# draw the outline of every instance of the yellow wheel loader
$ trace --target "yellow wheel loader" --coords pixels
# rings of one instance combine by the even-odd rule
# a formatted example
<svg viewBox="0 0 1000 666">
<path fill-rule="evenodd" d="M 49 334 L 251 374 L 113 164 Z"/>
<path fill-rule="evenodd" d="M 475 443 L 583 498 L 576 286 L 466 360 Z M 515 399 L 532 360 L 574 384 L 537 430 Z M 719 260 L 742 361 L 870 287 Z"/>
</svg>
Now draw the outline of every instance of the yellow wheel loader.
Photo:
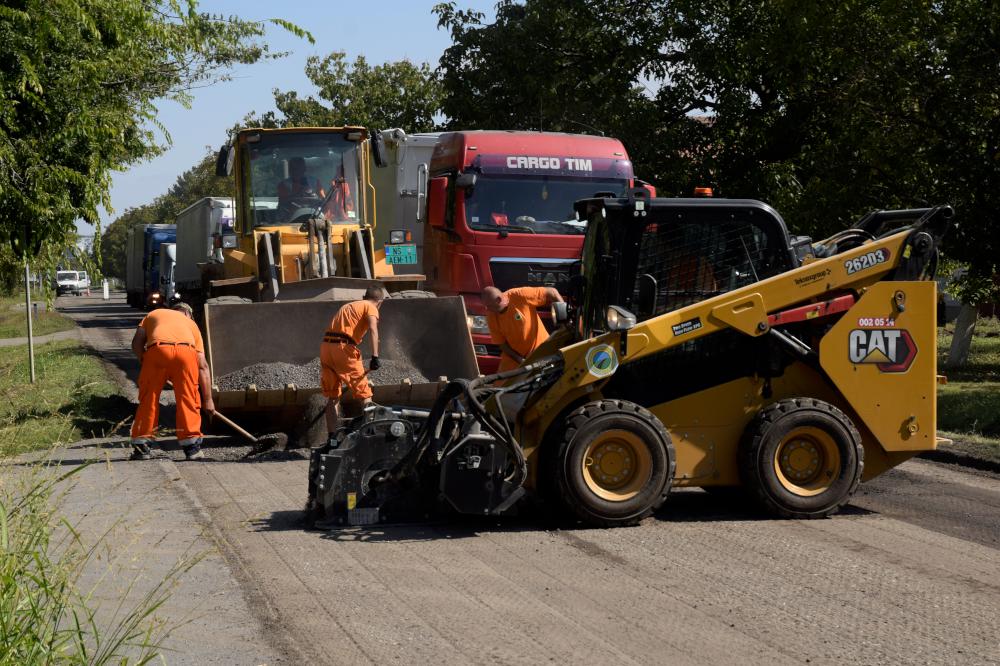
<svg viewBox="0 0 1000 666">
<path fill-rule="evenodd" d="M 633 525 L 660 507 L 672 487 L 740 488 L 770 514 L 790 518 L 816 518 L 833 514 L 848 501 L 860 483 L 936 445 L 936 268 L 939 243 L 949 229 L 950 207 L 871 212 L 851 228 L 819 242 L 790 235 L 778 212 L 753 200 L 649 198 L 643 189 L 624 197 L 582 200 L 576 206 L 578 219 L 587 223 L 585 244 L 569 305 L 556 304 L 553 315 L 560 327 L 520 368 L 496 375 L 449 382 L 431 409 L 374 405 L 340 432 L 336 445 L 311 452 L 309 513 L 318 525 L 361 524 L 404 519 L 443 509 L 465 514 L 498 515 L 517 511 L 537 500 L 555 504 L 592 526 Z"/>
<path fill-rule="evenodd" d="M 424 275 L 395 275 L 392 263 L 386 263 L 384 250 L 374 248 L 373 235 L 376 224 L 375 190 L 371 176 L 373 167 L 383 164 L 380 133 L 371 137 L 363 127 L 244 129 L 218 153 L 217 175 L 235 177 L 235 224 L 228 232 L 216 234 L 215 241 L 225 260 L 201 264 L 206 297 L 232 296 L 257 301 L 353 298 L 375 279 L 393 291 L 417 289 Z"/>
</svg>

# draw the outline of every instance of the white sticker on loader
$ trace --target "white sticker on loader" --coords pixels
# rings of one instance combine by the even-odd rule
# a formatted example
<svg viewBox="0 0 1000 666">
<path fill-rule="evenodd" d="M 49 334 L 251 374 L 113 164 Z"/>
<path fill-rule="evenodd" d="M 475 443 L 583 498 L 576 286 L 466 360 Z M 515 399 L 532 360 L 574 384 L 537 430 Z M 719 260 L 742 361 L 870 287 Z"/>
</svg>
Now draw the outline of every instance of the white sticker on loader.
<svg viewBox="0 0 1000 666">
<path fill-rule="evenodd" d="M 602 378 L 609 376 L 617 370 L 618 364 L 617 354 L 614 348 L 606 344 L 600 344 L 589 349 L 586 355 L 586 362 L 589 373 L 595 377 Z"/>
</svg>

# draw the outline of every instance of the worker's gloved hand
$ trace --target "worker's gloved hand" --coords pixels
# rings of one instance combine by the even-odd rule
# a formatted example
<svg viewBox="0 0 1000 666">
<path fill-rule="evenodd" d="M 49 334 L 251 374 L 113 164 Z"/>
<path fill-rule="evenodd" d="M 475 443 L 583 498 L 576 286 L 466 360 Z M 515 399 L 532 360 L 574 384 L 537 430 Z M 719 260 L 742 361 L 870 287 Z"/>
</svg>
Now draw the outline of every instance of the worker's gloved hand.
<svg viewBox="0 0 1000 666">
<path fill-rule="evenodd" d="M 382 364 L 377 356 L 373 356 L 370 361 L 369 368 L 370 371 L 375 371 L 380 368 Z"/>
</svg>

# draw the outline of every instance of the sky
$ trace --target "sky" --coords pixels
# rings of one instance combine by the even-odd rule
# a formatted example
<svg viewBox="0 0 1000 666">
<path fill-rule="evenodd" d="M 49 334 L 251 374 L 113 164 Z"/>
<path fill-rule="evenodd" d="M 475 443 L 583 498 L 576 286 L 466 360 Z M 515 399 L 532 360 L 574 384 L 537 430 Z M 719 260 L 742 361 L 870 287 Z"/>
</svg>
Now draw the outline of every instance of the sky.
<svg viewBox="0 0 1000 666">
<path fill-rule="evenodd" d="M 269 27 L 266 40 L 272 51 L 292 51 L 286 58 L 233 69 L 233 80 L 195 91 L 190 109 L 169 101 L 159 102 L 159 119 L 171 136 L 172 146 L 159 158 L 133 166 L 129 171 L 114 174 L 111 192 L 112 212 L 102 211 L 102 229 L 128 208 L 148 203 L 166 191 L 182 173 L 203 157 L 208 147 L 217 150 L 226 139 L 226 131 L 251 111 L 263 112 L 274 109 L 273 89 L 294 90 L 305 96 L 316 92 L 304 73 L 306 59 L 312 55 L 324 56 L 333 51 L 346 51 L 349 62 L 363 54 L 370 65 L 407 58 L 416 63 L 427 61 L 436 68 L 441 52 L 451 44 L 449 32 L 437 28 L 437 18 L 430 10 L 440 0 L 377 0 L 362 3 L 339 0 L 284 2 L 257 0 L 200 0 L 199 11 L 256 20 L 275 18 L 286 19 L 311 32 L 316 40 L 314 45 L 275 26 Z M 495 0 L 457 0 L 457 7 L 483 11 L 489 20 L 494 14 Z M 78 222 L 80 235 L 92 235 L 95 229 L 89 224 Z"/>
</svg>

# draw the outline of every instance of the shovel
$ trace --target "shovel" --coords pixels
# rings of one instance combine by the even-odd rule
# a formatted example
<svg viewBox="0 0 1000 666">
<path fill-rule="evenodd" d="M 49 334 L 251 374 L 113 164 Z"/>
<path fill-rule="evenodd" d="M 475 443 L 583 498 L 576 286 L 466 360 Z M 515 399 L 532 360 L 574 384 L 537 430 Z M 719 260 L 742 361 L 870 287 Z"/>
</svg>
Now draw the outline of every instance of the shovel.
<svg viewBox="0 0 1000 666">
<path fill-rule="evenodd" d="M 214 417 L 217 418 L 255 445 L 253 453 L 265 449 L 276 449 L 283 450 L 287 446 L 288 440 L 288 435 L 282 432 L 266 435 L 260 438 L 256 437 L 220 412 L 215 410 Z"/>
</svg>

